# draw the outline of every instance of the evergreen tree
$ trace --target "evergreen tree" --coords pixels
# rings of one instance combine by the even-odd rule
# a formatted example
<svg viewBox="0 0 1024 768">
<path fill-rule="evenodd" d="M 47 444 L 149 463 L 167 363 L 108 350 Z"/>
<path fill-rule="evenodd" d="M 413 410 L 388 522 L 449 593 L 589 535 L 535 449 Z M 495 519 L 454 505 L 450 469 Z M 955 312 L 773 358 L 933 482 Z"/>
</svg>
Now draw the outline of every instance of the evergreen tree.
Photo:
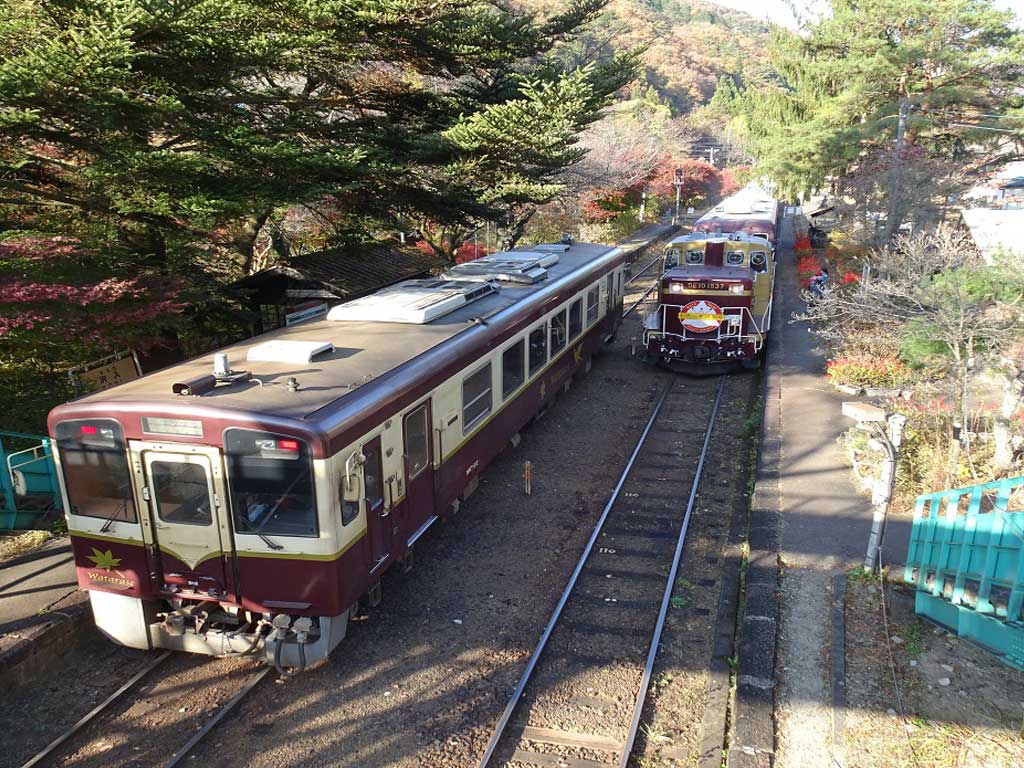
<svg viewBox="0 0 1024 768">
<path fill-rule="evenodd" d="M 902 102 L 907 110 L 906 146 L 919 146 L 929 153 L 948 157 L 956 147 L 980 148 L 1000 134 L 962 128 L 954 123 L 974 122 L 973 116 L 1019 109 L 1024 37 L 1011 26 L 1012 13 L 996 8 L 992 0 L 832 0 L 831 11 L 800 34 L 777 31 L 770 46 L 777 77 L 774 82 L 735 93 L 731 83 L 723 83 L 715 104 L 729 105 L 759 161 L 759 168 L 778 182 L 785 194 L 819 188 L 828 177 L 848 173 L 864 155 L 894 139 Z M 893 232 L 907 211 L 897 204 Z"/>
</svg>

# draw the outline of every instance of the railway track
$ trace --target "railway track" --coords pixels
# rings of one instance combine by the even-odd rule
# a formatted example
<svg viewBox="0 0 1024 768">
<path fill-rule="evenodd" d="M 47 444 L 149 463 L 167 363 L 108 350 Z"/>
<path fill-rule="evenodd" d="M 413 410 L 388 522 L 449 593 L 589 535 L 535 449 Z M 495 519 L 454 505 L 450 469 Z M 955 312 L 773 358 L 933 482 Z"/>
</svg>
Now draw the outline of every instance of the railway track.
<svg viewBox="0 0 1024 768">
<path fill-rule="evenodd" d="M 714 397 L 696 398 L 673 379 L 663 391 L 612 493 L 479 762 L 479 768 L 503 766 L 557 766 L 561 768 L 625 768 L 633 750 L 691 518 L 726 380 L 719 378 Z M 694 402 L 705 402 L 703 427 L 694 427 Z"/>
<path fill-rule="evenodd" d="M 165 671 L 172 659 L 186 666 L 184 674 L 194 671 L 205 663 L 213 663 L 208 659 L 198 660 L 165 650 L 149 662 L 115 691 L 22 765 L 21 768 L 32 768 L 49 765 L 84 764 L 90 763 L 96 750 L 89 749 L 90 744 L 103 739 L 105 734 L 133 730 L 130 726 L 116 724 L 128 712 L 158 707 L 162 704 L 150 703 L 147 707 L 147 700 L 160 698 L 181 685 L 175 683 L 176 677 L 161 678 L 156 672 Z M 249 675 L 245 683 L 222 705 L 214 707 L 199 727 L 181 728 L 182 735 L 192 734 L 171 756 L 154 763 L 169 768 L 180 765 L 199 742 L 255 688 L 274 669 L 269 666 L 262 666 Z M 110 746 L 104 745 L 100 750 L 103 765 L 111 765 Z M 123 743 L 119 749 L 141 752 L 144 748 Z M 139 738 L 146 739 L 146 730 L 139 732 Z M 140 694 L 133 702 L 132 693 Z M 77 759 L 69 762 L 72 755 Z M 148 685 L 148 690 L 139 690 Z"/>
</svg>

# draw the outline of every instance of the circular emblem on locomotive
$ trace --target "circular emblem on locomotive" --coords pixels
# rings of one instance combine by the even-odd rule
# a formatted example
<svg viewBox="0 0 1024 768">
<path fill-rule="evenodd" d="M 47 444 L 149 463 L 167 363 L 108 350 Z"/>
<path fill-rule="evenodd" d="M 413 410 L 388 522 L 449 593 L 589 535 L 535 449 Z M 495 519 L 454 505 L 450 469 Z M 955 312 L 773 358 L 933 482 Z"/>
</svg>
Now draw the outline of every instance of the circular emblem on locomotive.
<svg viewBox="0 0 1024 768">
<path fill-rule="evenodd" d="M 704 333 L 716 330 L 725 319 L 724 312 L 720 306 L 707 300 L 702 299 L 684 305 L 679 312 L 678 317 L 684 328 L 693 332 Z"/>
</svg>

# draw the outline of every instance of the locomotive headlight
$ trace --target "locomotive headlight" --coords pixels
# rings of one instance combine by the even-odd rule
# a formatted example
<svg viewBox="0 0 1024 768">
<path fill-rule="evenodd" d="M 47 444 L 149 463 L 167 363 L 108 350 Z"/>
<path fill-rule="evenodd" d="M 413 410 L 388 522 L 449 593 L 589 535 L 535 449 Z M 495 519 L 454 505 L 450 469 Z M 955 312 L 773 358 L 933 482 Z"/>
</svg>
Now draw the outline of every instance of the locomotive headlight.
<svg viewBox="0 0 1024 768">
<path fill-rule="evenodd" d="M 684 289 L 683 283 L 672 282 L 669 286 L 669 291 L 672 293 L 682 293 Z"/>
<path fill-rule="evenodd" d="M 733 294 L 742 294 L 744 291 L 744 286 L 741 284 L 735 284 L 730 286 L 729 291 Z"/>
</svg>

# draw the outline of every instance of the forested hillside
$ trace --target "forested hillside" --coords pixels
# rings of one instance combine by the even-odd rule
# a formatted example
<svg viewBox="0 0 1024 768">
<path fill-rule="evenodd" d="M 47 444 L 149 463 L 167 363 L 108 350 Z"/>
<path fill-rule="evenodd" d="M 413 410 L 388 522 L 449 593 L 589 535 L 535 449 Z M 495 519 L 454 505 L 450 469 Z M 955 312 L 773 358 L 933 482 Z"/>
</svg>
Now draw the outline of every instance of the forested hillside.
<svg viewBox="0 0 1024 768">
<path fill-rule="evenodd" d="M 642 48 L 642 72 L 629 91 L 649 85 L 672 109 L 675 114 L 684 114 L 712 98 L 719 76 L 728 75 L 740 82 L 763 78 L 767 68 L 768 27 L 744 13 L 699 0 L 610 0 L 603 14 L 575 39 L 572 48 L 582 61 L 598 54 Z M 547 13 L 553 12 L 562 0 L 517 0 L 523 7 Z"/>
</svg>

